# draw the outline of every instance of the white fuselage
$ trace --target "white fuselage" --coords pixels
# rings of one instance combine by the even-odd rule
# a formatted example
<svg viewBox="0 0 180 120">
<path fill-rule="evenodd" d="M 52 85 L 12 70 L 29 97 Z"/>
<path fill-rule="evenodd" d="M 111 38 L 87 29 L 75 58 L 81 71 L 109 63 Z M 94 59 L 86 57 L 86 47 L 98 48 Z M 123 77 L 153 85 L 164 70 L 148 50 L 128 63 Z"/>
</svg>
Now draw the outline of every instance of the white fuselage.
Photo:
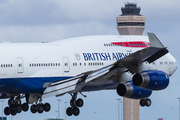
<svg viewBox="0 0 180 120">
<path fill-rule="evenodd" d="M 38 93 L 42 93 L 44 89 L 43 86 L 44 83 L 49 82 L 56 81 L 67 78 L 72 77 L 85 72 L 95 70 L 106 66 L 112 64 L 118 60 L 123 58 L 132 53 L 143 48 L 148 47 L 149 41 L 147 37 L 143 36 L 90 36 L 88 37 L 82 37 L 76 38 L 57 41 L 49 43 L 12 43 L 0 44 L 0 81 L 0 92 L 7 93 Z M 177 63 L 173 56 L 169 53 L 154 62 L 150 64 L 144 62 L 139 69 L 139 71 L 152 70 L 161 70 L 165 72 L 169 75 L 172 75 L 175 71 L 177 67 Z M 104 84 L 103 82 L 100 84 Z"/>
</svg>

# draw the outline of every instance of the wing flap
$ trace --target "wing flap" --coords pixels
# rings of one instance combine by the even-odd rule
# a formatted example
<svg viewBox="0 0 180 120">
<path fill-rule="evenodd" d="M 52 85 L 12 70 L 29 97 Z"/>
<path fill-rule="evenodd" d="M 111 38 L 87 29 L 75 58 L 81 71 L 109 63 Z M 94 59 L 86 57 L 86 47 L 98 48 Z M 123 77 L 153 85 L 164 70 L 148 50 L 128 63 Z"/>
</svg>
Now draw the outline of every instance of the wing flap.
<svg viewBox="0 0 180 120">
<path fill-rule="evenodd" d="M 104 76 L 105 74 L 109 72 L 109 71 L 112 66 L 113 65 L 102 68 L 98 70 L 87 72 L 77 76 L 67 79 L 51 83 L 46 83 L 45 82 L 44 87 L 46 87 L 45 91 L 43 93 L 42 98 L 46 98 L 52 96 L 58 96 L 62 95 L 66 93 L 73 93 L 81 91 L 82 88 L 89 82 L 99 78 L 100 77 Z"/>
</svg>

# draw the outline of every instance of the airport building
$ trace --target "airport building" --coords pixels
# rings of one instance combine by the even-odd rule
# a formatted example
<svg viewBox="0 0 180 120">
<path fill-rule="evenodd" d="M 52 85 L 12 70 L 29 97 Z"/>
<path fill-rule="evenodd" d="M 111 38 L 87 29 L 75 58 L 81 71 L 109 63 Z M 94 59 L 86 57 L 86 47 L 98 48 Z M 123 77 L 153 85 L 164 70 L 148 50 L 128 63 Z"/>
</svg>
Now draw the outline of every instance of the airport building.
<svg viewBox="0 0 180 120">
<path fill-rule="evenodd" d="M 140 7 L 137 7 L 137 4 L 134 2 L 129 2 L 125 3 L 125 5 L 126 6 L 121 8 L 122 14 L 120 15 L 116 18 L 117 22 L 117 28 L 120 35 L 142 35 L 143 32 L 145 28 L 145 20 L 146 18 L 140 14 Z M 139 120 L 139 100 L 135 100 L 126 98 L 123 98 L 123 120 Z"/>
</svg>

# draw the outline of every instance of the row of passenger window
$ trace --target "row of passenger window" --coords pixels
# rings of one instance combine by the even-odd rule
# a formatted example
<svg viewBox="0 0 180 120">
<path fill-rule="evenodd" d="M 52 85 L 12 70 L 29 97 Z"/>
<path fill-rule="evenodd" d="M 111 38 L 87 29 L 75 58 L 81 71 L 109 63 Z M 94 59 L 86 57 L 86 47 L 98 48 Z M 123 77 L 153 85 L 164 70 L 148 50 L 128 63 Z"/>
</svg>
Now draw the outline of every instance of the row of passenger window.
<svg viewBox="0 0 180 120">
<path fill-rule="evenodd" d="M 28 65 L 31 67 L 40 67 L 53 66 L 60 66 L 60 63 L 32 63 Z"/>
<path fill-rule="evenodd" d="M 151 45 L 147 44 L 129 44 L 130 47 L 149 47 Z M 122 44 L 104 44 L 104 46 L 125 46 Z"/>
<path fill-rule="evenodd" d="M 167 65 L 169 63 L 167 62 L 160 62 L 160 65 L 164 65 L 163 64 Z M 169 62 L 170 65 L 174 65 L 176 63 L 172 62 Z"/>
<path fill-rule="evenodd" d="M 88 63 L 89 66 L 102 66 L 103 64 L 103 62 L 91 62 L 93 63 Z M 82 64 L 83 63 L 79 63 L 79 66 L 83 66 L 82 65 L 86 66 L 86 63 Z M 78 63 L 73 63 L 73 66 L 78 66 Z"/>
<path fill-rule="evenodd" d="M 1 64 L 1 68 L 9 67 L 13 67 L 13 65 L 11 64 Z"/>
<path fill-rule="evenodd" d="M 139 46 L 137 47 L 141 46 L 145 47 L 146 45 L 146 47 L 151 45 L 147 44 L 128 44 L 131 46 L 136 46 L 134 47 Z"/>
</svg>

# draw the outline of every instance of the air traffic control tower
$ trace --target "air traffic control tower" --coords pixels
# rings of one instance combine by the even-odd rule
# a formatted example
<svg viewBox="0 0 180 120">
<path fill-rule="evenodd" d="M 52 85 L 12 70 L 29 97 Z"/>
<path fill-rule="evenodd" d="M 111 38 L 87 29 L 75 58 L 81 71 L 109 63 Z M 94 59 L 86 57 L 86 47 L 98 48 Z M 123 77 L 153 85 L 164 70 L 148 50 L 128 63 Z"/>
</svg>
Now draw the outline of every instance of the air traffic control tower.
<svg viewBox="0 0 180 120">
<path fill-rule="evenodd" d="M 121 8 L 122 14 L 116 18 L 117 22 L 117 28 L 119 32 L 120 35 L 142 35 L 143 32 L 145 28 L 145 17 L 140 14 L 140 7 L 137 7 L 137 4 L 134 2 L 129 2 L 125 3 L 125 5 L 126 6 Z M 139 100 L 134 100 L 126 98 L 123 98 L 123 120 L 139 120 Z"/>
<path fill-rule="evenodd" d="M 140 14 L 140 7 L 137 7 L 136 3 L 132 2 L 129 2 L 125 3 L 125 5 L 126 6 L 121 8 L 122 14 L 116 18 L 117 22 L 117 28 L 119 32 L 120 35 L 142 35 L 143 32 L 145 28 L 145 17 L 141 15 Z"/>
</svg>

